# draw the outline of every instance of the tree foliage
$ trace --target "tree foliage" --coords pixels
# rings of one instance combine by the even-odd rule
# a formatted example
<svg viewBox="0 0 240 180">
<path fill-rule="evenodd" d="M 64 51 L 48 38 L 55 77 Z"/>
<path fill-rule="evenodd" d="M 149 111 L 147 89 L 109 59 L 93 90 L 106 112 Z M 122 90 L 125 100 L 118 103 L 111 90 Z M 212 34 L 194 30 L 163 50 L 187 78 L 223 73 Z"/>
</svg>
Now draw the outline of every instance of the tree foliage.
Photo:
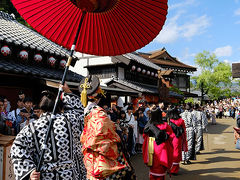
<svg viewBox="0 0 240 180">
<path fill-rule="evenodd" d="M 185 104 L 189 103 L 194 104 L 194 100 L 191 96 L 191 98 L 187 98 L 184 102 Z"/>
<path fill-rule="evenodd" d="M 231 68 L 230 64 L 223 62 L 219 62 L 218 58 L 217 60 L 215 53 L 211 54 L 207 51 L 203 51 L 203 52 L 196 55 L 194 60 L 200 69 L 201 73 L 197 76 L 192 77 L 192 80 L 195 81 L 194 86 L 195 84 L 195 89 L 200 89 L 202 93 L 202 97 L 204 94 L 208 95 L 210 99 L 214 100 L 218 99 L 222 97 L 227 97 L 231 96 L 231 92 L 230 88 L 232 84 L 231 81 Z"/>
</svg>

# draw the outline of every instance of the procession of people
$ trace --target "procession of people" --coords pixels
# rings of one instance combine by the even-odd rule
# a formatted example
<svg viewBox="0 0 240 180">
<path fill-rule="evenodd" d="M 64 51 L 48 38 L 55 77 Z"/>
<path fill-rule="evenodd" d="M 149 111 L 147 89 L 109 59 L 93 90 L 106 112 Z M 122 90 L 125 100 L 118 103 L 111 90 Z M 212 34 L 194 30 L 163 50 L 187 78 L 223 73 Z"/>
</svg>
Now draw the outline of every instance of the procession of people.
<svg viewBox="0 0 240 180">
<path fill-rule="evenodd" d="M 18 115 L 21 117 L 21 129 L 16 133 L 16 137 L 11 149 L 11 156 L 16 179 L 90 179 L 137 179 L 136 175 L 130 161 L 131 157 L 142 152 L 143 157 L 143 161 L 149 168 L 149 179 L 165 179 L 166 174 L 173 175 L 177 175 L 181 165 L 190 165 L 192 160 L 196 160 L 198 154 L 204 149 L 203 132 L 207 132 L 208 119 L 211 119 L 212 115 L 208 115 L 213 111 L 208 111 L 206 106 L 202 107 L 197 104 L 167 105 L 161 102 L 159 104 L 149 103 L 143 100 L 135 110 L 130 102 L 121 107 L 113 105 L 110 110 L 106 104 L 101 108 L 98 104 L 99 100 L 104 100 L 105 93 L 100 87 L 99 79 L 95 76 L 88 76 L 80 82 L 79 88 L 80 94 L 78 95 L 72 93 L 67 84 L 59 86 L 63 91 L 60 98 L 54 118 L 54 122 L 50 130 L 50 137 L 45 145 L 44 141 L 47 131 L 51 114 L 55 100 L 55 94 L 47 90 L 42 92 L 42 97 L 39 104 L 27 110 L 29 98 L 26 96 L 23 105 L 18 100 L 18 109 L 14 110 L 16 118 L 11 110 L 8 115 L 13 118 L 7 120 L 14 124 L 19 124 Z M 39 172 L 35 171 L 43 148 L 45 151 L 43 161 Z M 34 110 L 38 109 L 33 119 L 27 112 L 34 114 Z M 16 126 L 12 130 L 20 128 Z M 30 105 L 33 106 L 31 101 Z"/>
</svg>

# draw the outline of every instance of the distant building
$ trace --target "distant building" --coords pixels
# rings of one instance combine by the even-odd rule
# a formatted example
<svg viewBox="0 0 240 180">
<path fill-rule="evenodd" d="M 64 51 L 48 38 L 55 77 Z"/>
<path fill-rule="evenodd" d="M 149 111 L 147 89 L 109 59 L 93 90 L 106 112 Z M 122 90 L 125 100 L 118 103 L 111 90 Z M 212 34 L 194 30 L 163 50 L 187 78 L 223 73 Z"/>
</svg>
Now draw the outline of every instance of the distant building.
<svg viewBox="0 0 240 180">
<path fill-rule="evenodd" d="M 124 95 L 125 99 L 124 101 L 126 102 L 130 99 L 135 103 L 140 100 L 143 99 L 147 101 L 156 103 L 160 101 L 160 100 L 169 101 L 171 97 L 178 98 L 183 98 L 183 96 L 173 92 L 168 92 L 168 87 L 164 84 L 161 85 L 161 91 L 159 88 L 159 72 L 165 72 L 161 67 L 142 57 L 136 52 L 128 53 L 123 55 L 110 57 L 110 56 L 101 57 L 82 54 L 79 54 L 78 58 L 80 59 L 76 64 L 73 70 L 74 71 L 79 73 L 83 73 L 84 76 L 89 74 L 93 75 L 97 75 L 101 80 L 101 85 L 117 89 L 123 90 L 127 93 L 134 92 L 138 95 L 133 97 L 131 94 L 128 96 Z M 166 76 L 170 75 L 171 73 L 167 75 L 166 71 Z"/>
<path fill-rule="evenodd" d="M 187 74 L 198 70 L 196 68 L 189 65 L 187 65 L 181 62 L 176 58 L 171 56 L 164 47 L 160 50 L 149 53 L 139 53 L 139 55 L 162 68 L 164 70 L 168 72 L 169 74 L 172 70 L 172 74 L 170 78 L 167 79 L 170 80 L 170 84 L 177 88 L 183 92 L 185 97 L 193 96 L 193 97 L 197 95 L 195 94 L 190 93 L 190 75 Z"/>
</svg>

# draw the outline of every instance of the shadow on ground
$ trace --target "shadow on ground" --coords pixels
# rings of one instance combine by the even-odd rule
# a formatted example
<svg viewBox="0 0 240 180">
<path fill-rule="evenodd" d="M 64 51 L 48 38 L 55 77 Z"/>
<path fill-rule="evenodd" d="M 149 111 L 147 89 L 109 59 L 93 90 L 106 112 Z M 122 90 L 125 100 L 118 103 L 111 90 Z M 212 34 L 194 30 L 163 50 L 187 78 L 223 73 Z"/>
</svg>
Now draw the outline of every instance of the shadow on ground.
<svg viewBox="0 0 240 180">
<path fill-rule="evenodd" d="M 207 129 L 208 127 L 208 134 L 222 134 L 224 130 L 226 130 L 229 126 L 230 128 L 230 125 L 222 124 L 220 121 L 218 124 L 214 125 L 208 124 Z"/>
</svg>

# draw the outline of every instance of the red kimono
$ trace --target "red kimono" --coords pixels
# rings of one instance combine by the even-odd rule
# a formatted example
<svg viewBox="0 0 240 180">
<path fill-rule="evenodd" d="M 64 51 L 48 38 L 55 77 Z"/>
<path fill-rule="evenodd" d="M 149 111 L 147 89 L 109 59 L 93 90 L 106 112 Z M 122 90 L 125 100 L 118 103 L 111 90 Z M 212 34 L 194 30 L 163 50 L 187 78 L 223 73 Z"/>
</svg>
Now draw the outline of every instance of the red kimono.
<svg viewBox="0 0 240 180">
<path fill-rule="evenodd" d="M 117 142 L 118 143 L 120 142 L 120 138 L 115 130 L 115 125 L 108 117 L 105 111 L 101 107 L 97 106 L 93 106 L 90 110 L 86 115 L 84 119 L 84 130 L 81 136 L 81 142 L 83 146 L 82 149 L 84 157 L 84 163 L 87 170 L 87 177 L 89 180 L 104 179 L 110 176 L 114 173 L 129 166 L 124 156 L 125 163 L 122 164 L 118 161 L 119 155 Z"/>
<path fill-rule="evenodd" d="M 150 179 L 163 180 L 165 179 L 166 171 L 172 167 L 173 159 L 173 144 L 172 146 L 173 132 L 171 126 L 170 126 L 165 122 L 162 124 L 158 124 L 157 127 L 161 130 L 165 130 L 169 137 L 166 141 L 158 145 L 157 145 L 155 141 L 153 143 L 153 152 L 150 152 L 151 150 L 150 151 L 151 141 L 153 139 L 146 134 L 143 134 L 144 141 L 143 144 L 143 157 L 144 163 L 150 166 L 150 170 L 149 175 L 150 173 Z M 151 153 L 153 153 L 152 161 L 151 159 Z M 151 161 L 153 162 L 151 164 L 150 160 Z"/>
<path fill-rule="evenodd" d="M 170 121 L 179 127 L 181 127 L 184 129 L 184 133 L 181 136 L 177 137 L 173 132 L 173 142 L 172 140 L 174 150 L 173 153 L 173 167 L 171 169 L 171 173 L 177 173 L 179 170 L 179 163 L 182 159 L 182 151 L 186 152 L 188 151 L 186 137 L 186 129 L 184 121 L 182 118 L 180 118 L 176 120 L 172 119 L 170 119 Z"/>
</svg>

